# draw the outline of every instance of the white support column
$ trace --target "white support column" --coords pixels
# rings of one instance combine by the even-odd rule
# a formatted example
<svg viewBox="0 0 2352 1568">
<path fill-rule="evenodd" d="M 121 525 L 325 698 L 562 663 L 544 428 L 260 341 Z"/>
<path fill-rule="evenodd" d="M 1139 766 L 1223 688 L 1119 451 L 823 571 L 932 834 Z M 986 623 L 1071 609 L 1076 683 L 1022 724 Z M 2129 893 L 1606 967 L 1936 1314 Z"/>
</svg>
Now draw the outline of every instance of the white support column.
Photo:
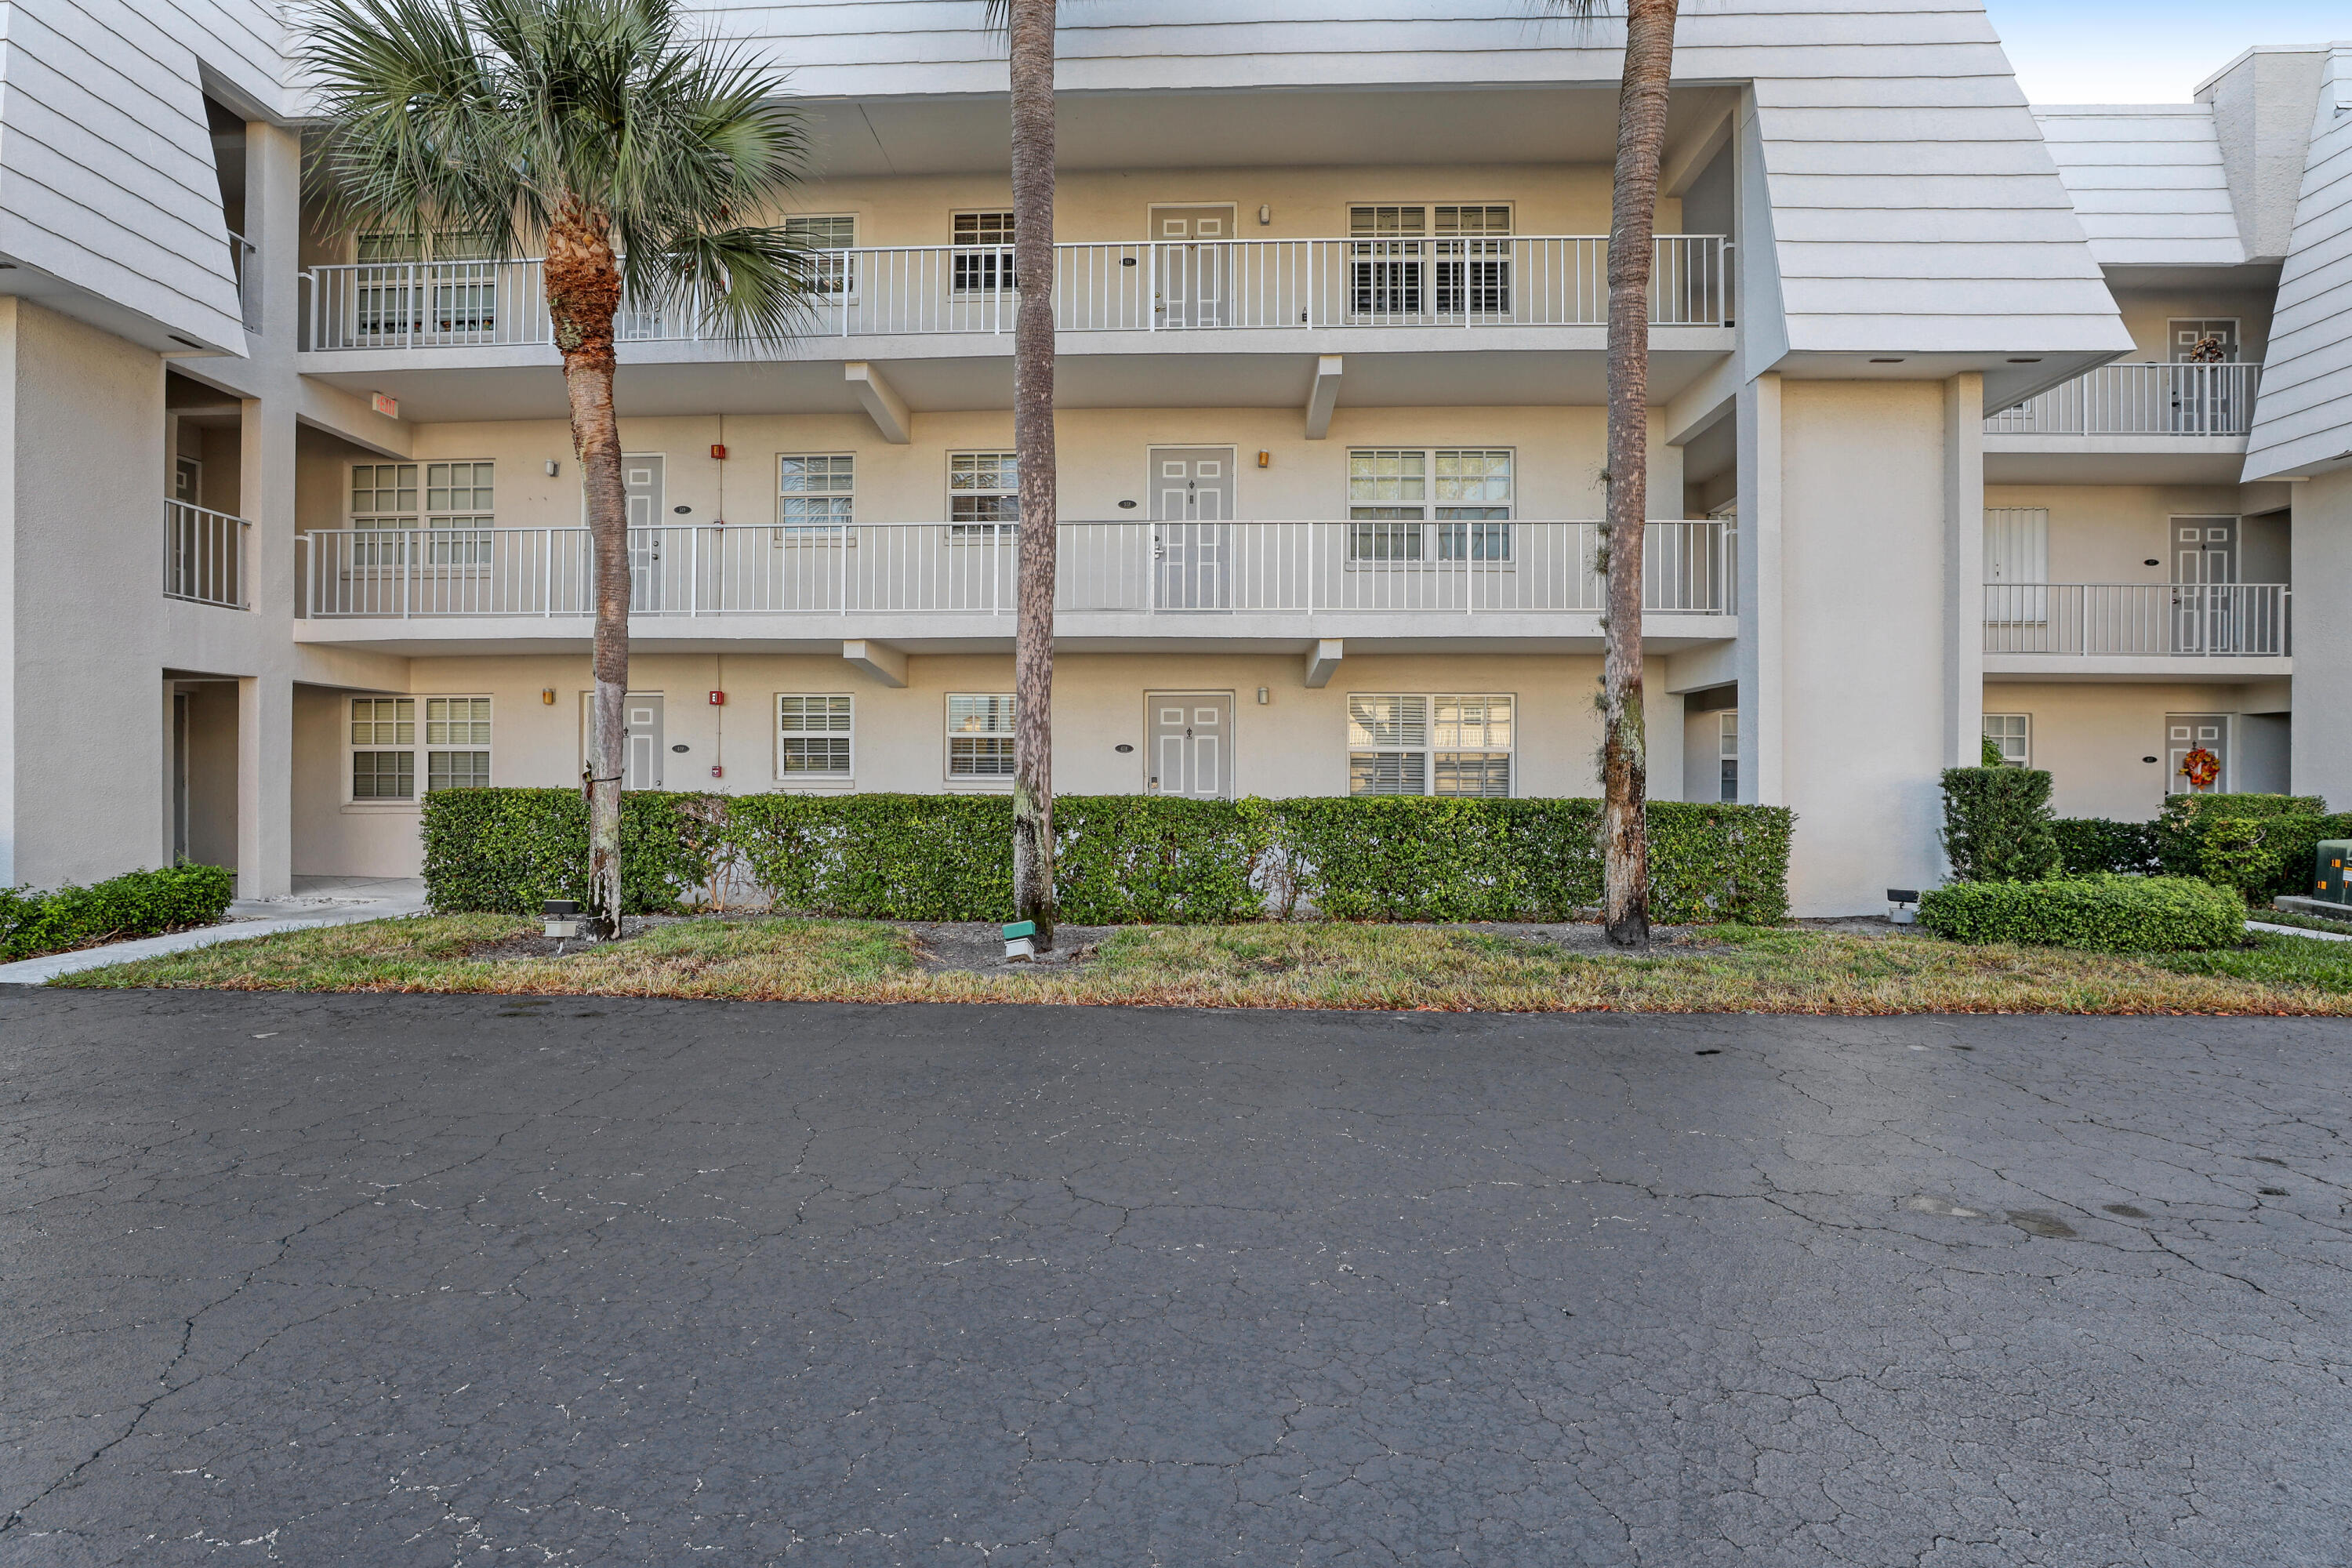
<svg viewBox="0 0 2352 1568">
<path fill-rule="evenodd" d="M 1344 640 L 1336 638 L 1320 639 L 1306 658 L 1304 672 L 1304 685 L 1309 689 L 1321 689 L 1327 686 L 1344 658 Z"/>
<path fill-rule="evenodd" d="M 1983 702 L 1983 395 L 1981 372 L 1967 372 L 1945 382 L 1945 766 L 1975 766 L 1980 759 Z"/>
<path fill-rule="evenodd" d="M 904 651 L 882 643 L 861 639 L 848 639 L 842 643 L 842 655 L 845 661 L 883 686 L 902 689 L 908 683 L 908 657 Z"/>
<path fill-rule="evenodd" d="M 292 693 L 289 680 L 251 677 L 237 680 L 236 817 L 237 896 L 247 899 L 277 897 L 290 891 L 291 832 L 290 784 L 292 769 Z"/>
<path fill-rule="evenodd" d="M 1742 804 L 1786 805 L 1782 746 L 1783 685 L 1781 385 L 1778 372 L 1765 372 L 1742 386 L 1738 394 L 1738 574 L 1740 600 L 1737 663 L 1739 689 L 1739 797 Z"/>
<path fill-rule="evenodd" d="M 885 440 L 892 445 L 908 445 L 911 439 L 911 415 L 903 399 L 876 366 L 866 362 L 849 362 L 844 364 L 844 377 Z"/>
<path fill-rule="evenodd" d="M 2346 712 L 2345 695 L 2352 689 L 2352 620 L 2331 613 L 2338 586 L 2352 580 L 2352 468 L 2339 468 L 2291 486 L 2290 581 L 2294 595 L 2293 688 L 2289 766 L 2294 793 L 2325 796 L 2334 810 L 2352 809 L 2352 716 Z"/>
<path fill-rule="evenodd" d="M 1684 798 L 1685 699 L 1669 690 L 1669 667 L 1666 658 L 1653 656 L 1644 660 L 1643 697 L 1647 799 L 1678 802 Z"/>
<path fill-rule="evenodd" d="M 1318 360 L 1315 376 L 1305 408 L 1305 435 L 1309 441 L 1326 439 L 1336 405 L 1344 367 L 1343 355 L 1320 355 Z"/>
</svg>

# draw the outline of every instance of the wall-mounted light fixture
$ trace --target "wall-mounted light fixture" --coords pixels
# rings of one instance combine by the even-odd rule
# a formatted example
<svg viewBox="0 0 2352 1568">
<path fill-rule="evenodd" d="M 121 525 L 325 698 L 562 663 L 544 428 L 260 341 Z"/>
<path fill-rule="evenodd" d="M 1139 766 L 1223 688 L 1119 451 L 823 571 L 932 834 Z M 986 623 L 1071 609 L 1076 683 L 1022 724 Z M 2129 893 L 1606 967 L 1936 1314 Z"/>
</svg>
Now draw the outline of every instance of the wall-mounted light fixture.
<svg viewBox="0 0 2352 1568">
<path fill-rule="evenodd" d="M 551 688 L 541 689 L 541 700 L 544 705 L 553 705 L 556 700 L 556 691 Z"/>
<path fill-rule="evenodd" d="M 544 471 L 547 476 L 552 478 L 557 476 L 560 471 L 560 461 L 553 459 L 547 459 L 543 465 Z"/>
<path fill-rule="evenodd" d="M 1270 468 L 1270 451 L 1262 449 L 1257 453 L 1256 465 L 1261 470 Z"/>
<path fill-rule="evenodd" d="M 1271 224 L 1271 205 L 1261 205 L 1258 210 L 1258 221 L 1262 226 Z"/>
<path fill-rule="evenodd" d="M 1270 701 L 1270 694 L 1268 687 L 1261 686 L 1256 689 L 1256 700 L 1259 705 L 1267 705 Z"/>
</svg>

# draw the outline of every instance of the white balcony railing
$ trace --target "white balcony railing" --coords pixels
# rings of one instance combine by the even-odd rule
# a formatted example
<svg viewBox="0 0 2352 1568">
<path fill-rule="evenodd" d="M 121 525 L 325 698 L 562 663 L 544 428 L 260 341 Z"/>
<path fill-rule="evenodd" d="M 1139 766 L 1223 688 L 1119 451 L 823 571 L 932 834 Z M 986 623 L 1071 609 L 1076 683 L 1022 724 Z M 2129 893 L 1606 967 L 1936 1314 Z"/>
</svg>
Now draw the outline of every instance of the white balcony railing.
<svg viewBox="0 0 2352 1568">
<path fill-rule="evenodd" d="M 1985 586 L 1985 653 L 2083 656 L 2275 657 L 2291 653 L 2291 591 L 2284 584 L 2000 584 Z"/>
<path fill-rule="evenodd" d="M 1056 246 L 1055 320 L 1063 331 L 1158 331 L 1334 327 L 1599 325 L 1607 321 L 1606 237 L 1412 238 L 1076 244 Z M 312 269 L 307 347 L 322 350 L 538 345 L 551 342 L 540 260 L 363 263 Z M 1013 325 L 1013 253 L 1010 248 L 932 247 L 834 250 L 821 258 L 821 294 L 804 337 L 1009 332 Z M 1730 243 L 1712 236 L 1657 236 L 1651 296 L 1654 325 L 1723 325 L 1731 313 Z M 691 314 L 625 301 L 617 330 L 622 341 L 694 341 L 701 330 Z"/>
<path fill-rule="evenodd" d="M 164 501 L 164 596 L 231 608 L 247 608 L 246 540 L 251 525 L 238 517 L 178 501 Z"/>
<path fill-rule="evenodd" d="M 2166 435 L 2208 437 L 2242 436 L 2250 430 L 2260 366 L 2250 363 L 2111 363 L 1986 418 L 1987 435 Z"/>
<path fill-rule="evenodd" d="M 1429 616 L 1600 612 L 1605 587 L 1596 570 L 1601 525 L 1593 521 L 1375 521 L 1076 522 L 1060 525 L 1057 611 L 1152 618 L 1244 614 L 1399 613 Z M 831 526 L 685 525 L 631 530 L 632 614 L 638 616 L 944 615 L 1013 617 L 1017 529 L 1013 524 L 918 522 Z M 586 616 L 593 612 L 589 532 L 577 528 L 312 531 L 298 539 L 301 613 L 312 617 Z M 1732 531 L 1722 522 L 1664 521 L 1647 525 L 1644 567 L 1645 605 L 1662 612 L 1722 616 L 1736 605 Z"/>
</svg>

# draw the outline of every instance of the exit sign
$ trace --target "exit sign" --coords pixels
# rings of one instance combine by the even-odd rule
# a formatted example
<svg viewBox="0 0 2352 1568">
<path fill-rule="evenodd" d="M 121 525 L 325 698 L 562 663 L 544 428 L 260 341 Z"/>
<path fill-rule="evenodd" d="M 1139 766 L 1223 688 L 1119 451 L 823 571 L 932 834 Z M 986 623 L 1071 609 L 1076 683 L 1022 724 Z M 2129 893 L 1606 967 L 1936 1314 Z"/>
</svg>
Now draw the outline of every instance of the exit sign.
<svg viewBox="0 0 2352 1568">
<path fill-rule="evenodd" d="M 372 396 L 372 407 L 376 414 L 388 417 L 398 418 L 399 405 L 396 397 L 376 392 Z"/>
</svg>

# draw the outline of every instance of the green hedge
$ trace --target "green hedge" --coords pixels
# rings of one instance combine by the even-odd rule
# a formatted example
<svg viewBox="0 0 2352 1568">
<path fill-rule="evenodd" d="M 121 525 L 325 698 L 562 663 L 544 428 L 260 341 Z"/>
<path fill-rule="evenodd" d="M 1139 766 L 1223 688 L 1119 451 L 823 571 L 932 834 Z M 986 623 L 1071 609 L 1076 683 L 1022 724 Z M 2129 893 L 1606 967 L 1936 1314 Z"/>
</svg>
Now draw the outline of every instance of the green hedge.
<svg viewBox="0 0 2352 1568">
<path fill-rule="evenodd" d="M 88 886 L 67 886 L 47 893 L 0 889 L 0 962 L 7 962 L 119 940 L 219 922 L 234 897 L 235 872 L 218 867 L 185 865 L 163 869 L 133 871 Z"/>
<path fill-rule="evenodd" d="M 2031 882 L 1955 883 L 1924 895 L 1918 923 L 1937 935 L 1970 942 L 2010 942 L 2118 952 L 2151 952 L 2216 948 L 2243 940 L 2245 907 L 2236 894 L 2198 879 L 2095 875 Z"/>
<path fill-rule="evenodd" d="M 1221 922 L 1291 914 L 1302 902 L 1330 918 L 1366 920 L 1556 920 L 1599 903 L 1598 802 L 1375 797 L 1213 802 L 1118 795 L 1063 797 L 1055 804 L 1060 916 L 1070 923 Z M 748 889 L 776 909 L 867 918 L 921 920 L 999 920 L 1011 908 L 1010 798 L 998 795 L 707 795 L 631 794 L 625 807 L 625 891 L 633 913 L 715 903 L 726 889 Z M 585 817 L 576 791 L 496 788 L 435 792 L 424 806 L 425 878 L 435 908 L 534 913 L 542 899 L 584 897 Z M 1765 924 L 1784 918 L 1791 815 L 1785 808 L 1660 803 L 1650 805 L 1654 917 L 1663 922 L 1736 920 Z"/>
<path fill-rule="evenodd" d="M 2151 875 L 2162 870 L 2158 853 L 2158 825 L 2153 822 L 2125 822 L 2096 818 L 2057 818 L 2051 823 L 2060 853 L 2061 873 L 2069 877 L 2097 873 Z"/>
<path fill-rule="evenodd" d="M 1963 881 L 2034 881 L 2056 874 L 2062 859 L 2048 804 L 2053 779 L 2046 771 L 2005 766 L 1948 769 L 1943 773 L 1944 820 L 1943 843 L 1955 879 Z"/>
</svg>

